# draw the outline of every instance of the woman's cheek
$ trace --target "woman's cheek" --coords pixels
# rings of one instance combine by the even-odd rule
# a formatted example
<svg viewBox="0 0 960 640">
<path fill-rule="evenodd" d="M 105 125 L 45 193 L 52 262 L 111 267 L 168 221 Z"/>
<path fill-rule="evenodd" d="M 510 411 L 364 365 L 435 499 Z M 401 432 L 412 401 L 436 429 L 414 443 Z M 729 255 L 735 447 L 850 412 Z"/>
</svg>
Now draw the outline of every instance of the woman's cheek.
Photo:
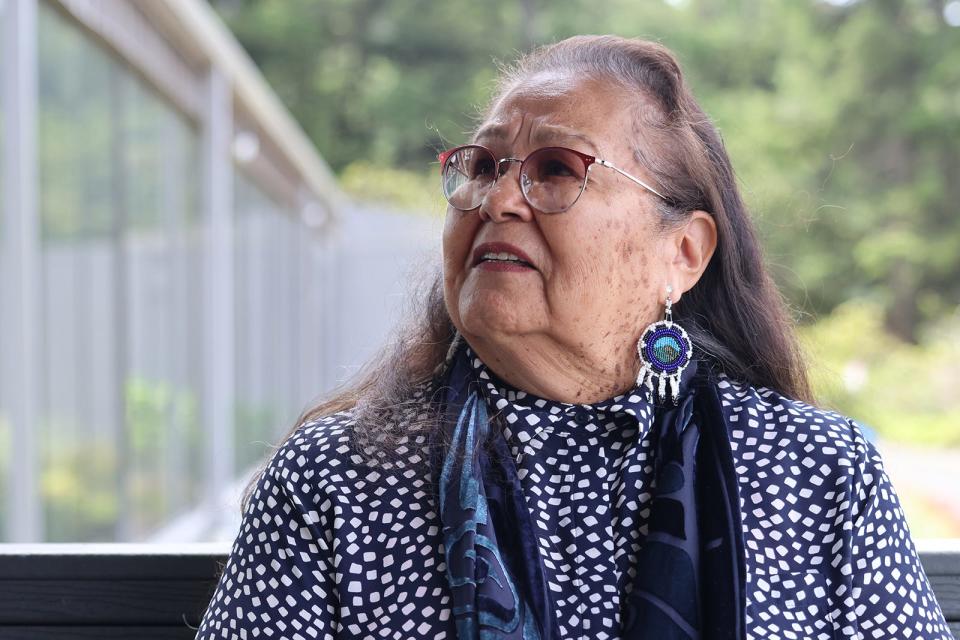
<svg viewBox="0 0 960 640">
<path fill-rule="evenodd" d="M 598 306 L 598 298 L 603 297 L 606 289 L 615 284 L 606 266 L 597 261 L 597 257 L 589 254 L 563 256 L 556 260 L 548 284 L 548 290 L 552 291 L 555 305 L 559 307 L 572 307 L 585 311 L 590 311 Z"/>
<path fill-rule="evenodd" d="M 469 247 L 469 242 L 465 235 L 465 231 L 452 216 L 448 215 L 445 225 L 442 240 L 443 265 L 445 278 L 462 280 L 465 275 L 463 271 L 467 262 L 467 254 Z"/>
</svg>

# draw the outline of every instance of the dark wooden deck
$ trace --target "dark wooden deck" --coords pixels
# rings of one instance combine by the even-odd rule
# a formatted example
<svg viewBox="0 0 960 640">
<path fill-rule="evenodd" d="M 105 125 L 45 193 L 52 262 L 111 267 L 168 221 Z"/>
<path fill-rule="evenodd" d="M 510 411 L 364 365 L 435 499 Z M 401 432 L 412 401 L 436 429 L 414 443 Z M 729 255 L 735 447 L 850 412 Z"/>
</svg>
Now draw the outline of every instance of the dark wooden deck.
<svg viewBox="0 0 960 640">
<path fill-rule="evenodd" d="M 192 639 L 206 606 L 216 587 L 216 580 L 226 559 L 228 548 L 221 544 L 192 544 L 165 546 L 128 544 L 68 544 L 26 545 L 0 544 L 0 638 L 14 640 L 87 639 Z"/>
<path fill-rule="evenodd" d="M 226 559 L 228 547 L 221 544 L 190 544 L 166 546 L 125 544 L 74 544 L 24 545 L 0 544 L 0 636 L 5 640 L 98 639 L 192 639 L 207 604 L 216 586 L 217 578 Z M 918 542 L 923 564 L 954 634 L 960 638 L 960 540 L 939 542 Z"/>
</svg>

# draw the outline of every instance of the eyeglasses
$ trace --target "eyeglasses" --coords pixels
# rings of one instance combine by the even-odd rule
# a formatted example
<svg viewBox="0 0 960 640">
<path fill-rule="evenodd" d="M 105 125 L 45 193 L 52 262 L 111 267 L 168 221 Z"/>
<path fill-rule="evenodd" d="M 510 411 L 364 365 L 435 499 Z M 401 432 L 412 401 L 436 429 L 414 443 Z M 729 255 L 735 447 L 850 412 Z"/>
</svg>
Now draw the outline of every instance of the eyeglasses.
<svg viewBox="0 0 960 640">
<path fill-rule="evenodd" d="M 509 157 L 497 160 L 493 152 L 481 145 L 469 144 L 450 149 L 439 154 L 443 194 L 451 205 L 460 210 L 469 211 L 477 208 L 500 176 L 507 172 L 503 168 L 503 162 L 520 162 L 519 180 L 524 199 L 534 208 L 544 213 L 559 213 L 567 210 L 578 200 L 586 185 L 589 171 L 595 164 L 612 169 L 664 200 L 665 196 L 649 185 L 605 160 L 564 147 L 543 147 L 532 152 L 524 160 Z"/>
</svg>

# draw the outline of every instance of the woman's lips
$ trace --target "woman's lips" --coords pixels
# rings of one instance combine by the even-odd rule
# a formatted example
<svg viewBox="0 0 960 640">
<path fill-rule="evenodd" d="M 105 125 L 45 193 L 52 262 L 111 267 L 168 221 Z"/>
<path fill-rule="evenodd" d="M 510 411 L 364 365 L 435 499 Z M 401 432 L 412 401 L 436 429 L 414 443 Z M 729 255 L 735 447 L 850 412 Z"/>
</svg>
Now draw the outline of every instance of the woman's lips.
<svg viewBox="0 0 960 640">
<path fill-rule="evenodd" d="M 483 262 L 483 256 L 489 253 L 494 254 L 505 253 L 515 256 L 527 266 L 534 268 L 534 262 L 521 250 L 517 247 L 509 243 L 501 241 L 494 241 L 492 242 L 486 242 L 476 247 L 473 252 L 473 266 L 477 266 Z"/>
<path fill-rule="evenodd" d="M 482 261 L 474 267 L 481 270 L 494 271 L 534 271 L 533 267 L 516 262 L 492 260 L 485 260 L 487 261 Z"/>
</svg>

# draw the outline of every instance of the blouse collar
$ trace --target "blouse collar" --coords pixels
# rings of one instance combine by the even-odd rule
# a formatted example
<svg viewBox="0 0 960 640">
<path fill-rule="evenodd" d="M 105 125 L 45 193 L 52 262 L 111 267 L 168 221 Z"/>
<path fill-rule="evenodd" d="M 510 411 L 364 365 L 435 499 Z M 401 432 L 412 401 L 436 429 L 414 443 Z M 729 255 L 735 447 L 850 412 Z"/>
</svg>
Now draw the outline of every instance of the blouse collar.
<svg viewBox="0 0 960 640">
<path fill-rule="evenodd" d="M 615 414 L 622 413 L 629 414 L 642 423 L 648 422 L 652 416 L 656 407 L 651 401 L 651 393 L 646 387 L 635 385 L 623 393 L 595 403 L 570 403 L 547 399 L 535 395 L 515 388 L 503 380 L 484 364 L 468 344 L 465 349 L 467 357 L 484 397 L 491 408 L 503 409 L 509 404 L 515 408 L 553 416 L 558 420 L 564 417 L 587 415 L 591 418 L 598 413 Z M 681 380 L 681 394 L 685 386 L 684 380 Z"/>
</svg>

